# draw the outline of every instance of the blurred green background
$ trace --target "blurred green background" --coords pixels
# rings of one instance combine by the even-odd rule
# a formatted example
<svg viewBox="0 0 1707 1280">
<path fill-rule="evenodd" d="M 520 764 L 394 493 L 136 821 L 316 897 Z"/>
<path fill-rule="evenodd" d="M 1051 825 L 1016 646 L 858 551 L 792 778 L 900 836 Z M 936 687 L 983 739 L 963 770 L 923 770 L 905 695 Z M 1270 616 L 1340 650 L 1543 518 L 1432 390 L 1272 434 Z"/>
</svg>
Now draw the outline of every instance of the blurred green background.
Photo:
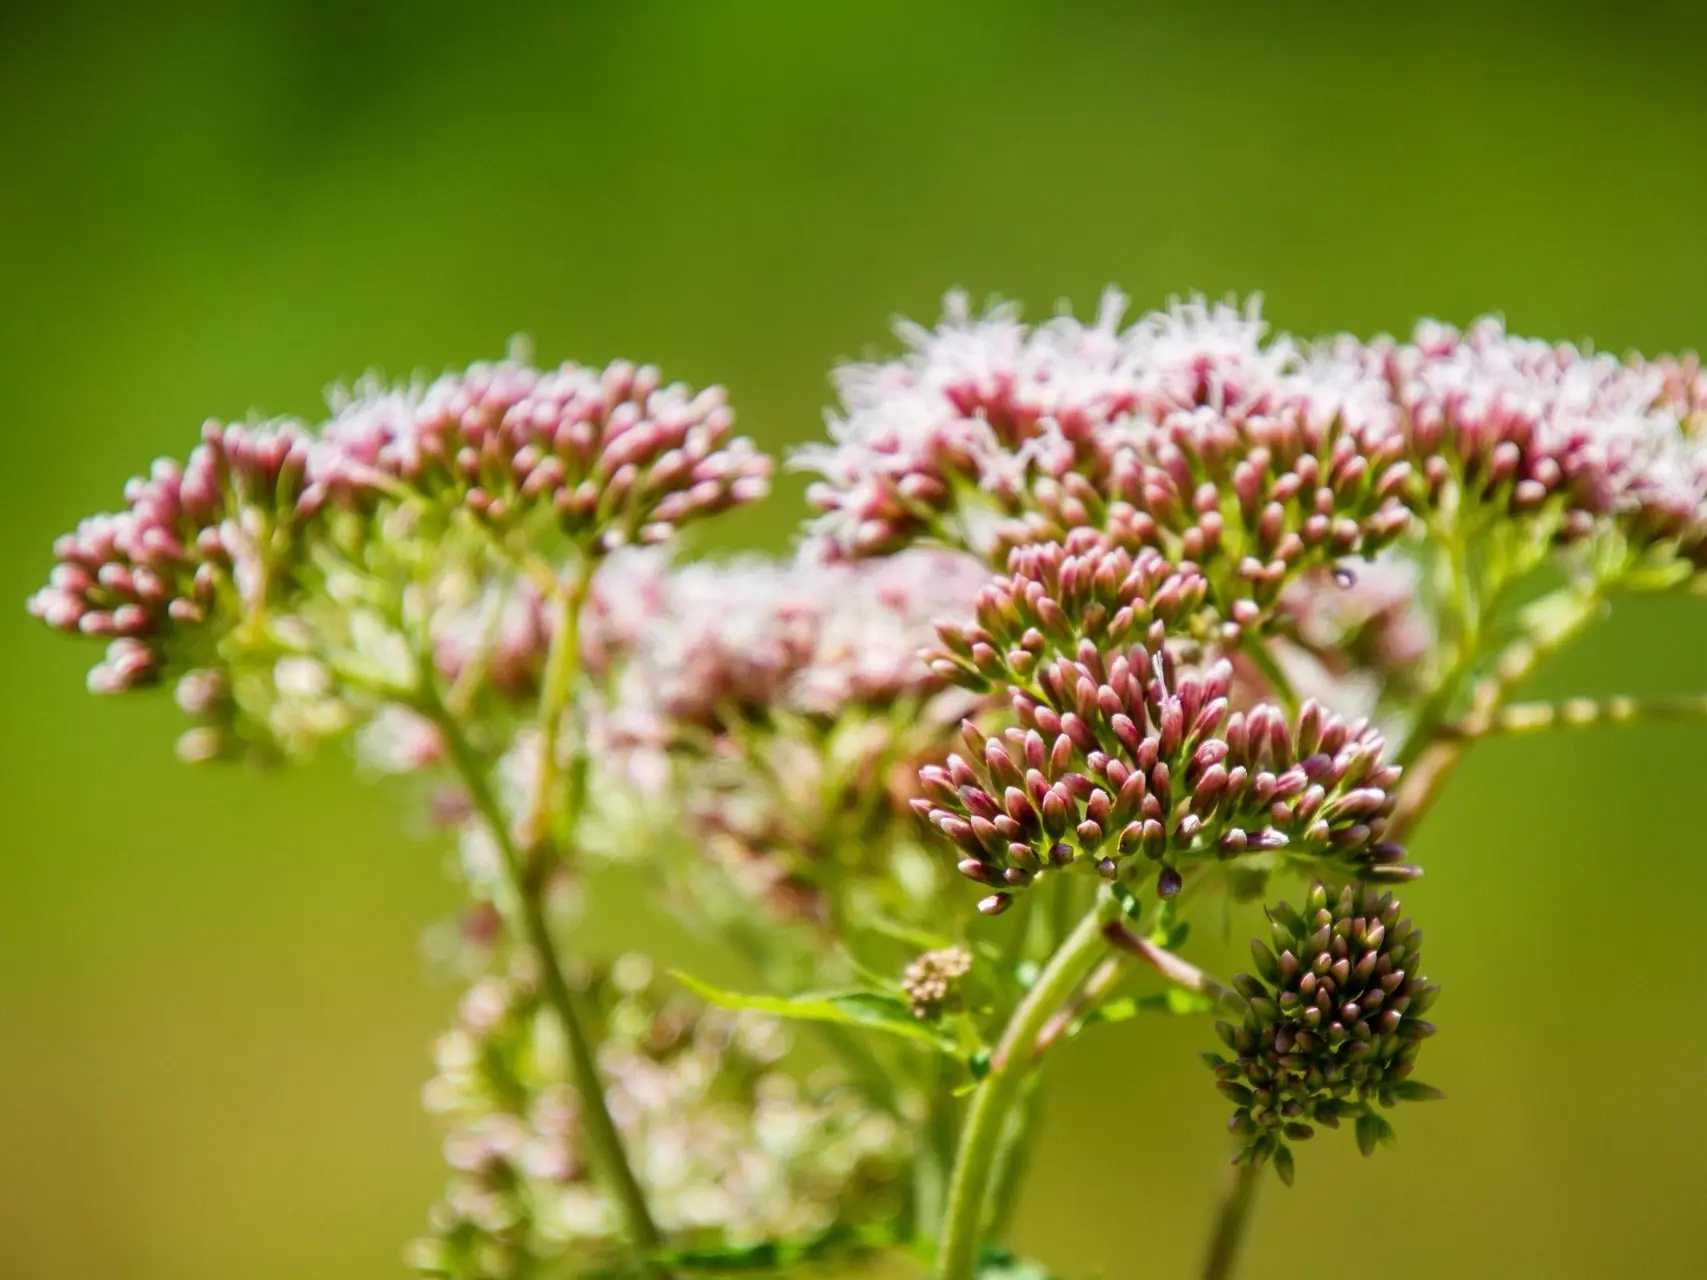
<svg viewBox="0 0 1707 1280">
<path fill-rule="evenodd" d="M 930 318 L 948 286 L 1088 309 L 1110 280 L 1150 307 L 1174 291 L 1265 291 L 1276 325 L 1367 332 L 1503 308 L 1517 330 L 1650 351 L 1707 343 L 1707 208 L 1700 8 L 1681 3 L 1420 6 L 852 3 L 161 3 L 0 8 L 0 371 L 7 488 L 0 517 L 0 886 L 0 1274 L 9 1280 L 387 1277 L 440 1183 L 434 1139 L 415 1097 L 453 991 L 425 982 L 420 933 L 451 906 L 439 848 L 410 831 L 404 802 L 364 786 L 341 759 L 289 778 L 192 771 L 173 763 L 169 707 L 86 697 L 87 652 L 30 624 L 21 602 L 47 571 L 49 541 L 159 453 L 183 454 L 204 415 L 314 411 L 329 380 L 467 362 L 529 332 L 542 359 L 638 356 L 692 382 L 725 381 L 749 430 L 773 447 L 816 433 L 831 362 L 883 343 L 895 312 Z M 1707 1275 L 1707 1022 L 1700 1010 L 1704 725 L 1605 731 L 1480 748 L 1416 850 L 1431 874 L 1410 896 L 1446 994 L 1427 1073 L 1452 1100 L 1402 1116 L 1400 1146 L 1364 1163 L 1343 1134 L 1302 1153 L 1298 1189 L 1264 1198 L 1252 1275 L 1342 1259 L 1391 1277 Z M 1223 1105 L 1196 1060 L 1207 1027 L 1139 1022 L 1108 1029 L 1066 1057 L 1016 1241 L 1069 1275 L 1182 1277 L 1194 1264 L 1222 1161 Z M 1702 690 L 1707 605 L 1675 602 L 1627 610 L 1543 677 L 1552 692 Z M 767 509 L 729 524 L 732 539 L 781 547 L 800 505 L 793 479 Z M 596 932 L 619 942 L 642 917 L 604 912 Z"/>
</svg>

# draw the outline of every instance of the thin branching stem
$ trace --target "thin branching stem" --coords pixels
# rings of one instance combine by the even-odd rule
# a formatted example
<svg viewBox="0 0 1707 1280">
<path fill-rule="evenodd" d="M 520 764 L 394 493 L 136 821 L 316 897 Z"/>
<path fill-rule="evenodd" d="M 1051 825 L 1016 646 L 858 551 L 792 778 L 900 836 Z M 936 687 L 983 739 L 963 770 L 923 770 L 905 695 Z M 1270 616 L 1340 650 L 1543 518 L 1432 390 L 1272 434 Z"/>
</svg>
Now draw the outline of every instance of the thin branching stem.
<svg viewBox="0 0 1707 1280">
<path fill-rule="evenodd" d="M 1490 671 L 1471 689 L 1466 719 L 1473 723 L 1496 714 L 1513 690 L 1603 614 L 1606 604 L 1602 590 L 1573 585 L 1533 603 L 1526 612 L 1528 623 L 1520 636 L 1497 655 Z M 1472 735 L 1455 732 L 1447 717 L 1456 698 L 1456 691 L 1432 700 L 1398 759 L 1406 772 L 1388 828 L 1388 839 L 1407 840 L 1453 774 Z"/>
<path fill-rule="evenodd" d="M 1617 697 L 1599 698 L 1577 697 L 1554 702 L 1531 702 L 1511 704 L 1469 717 L 1448 728 L 1447 733 L 1455 738 L 1471 739 L 1532 733 L 1565 728 L 1583 728 L 1607 725 L 1696 720 L 1707 718 L 1707 694 L 1649 698 Z"/>
<path fill-rule="evenodd" d="M 549 598 L 551 634 L 539 705 L 539 729 L 542 741 L 538 782 L 525 830 L 535 861 L 549 848 L 556 817 L 572 830 L 577 813 L 553 814 L 562 778 L 561 741 L 564 724 L 581 664 L 580 616 L 588 591 L 595 562 L 587 557 Z"/>
<path fill-rule="evenodd" d="M 1193 993 L 1208 996 L 1221 1003 L 1239 1001 L 1236 994 L 1198 967 L 1131 930 L 1118 919 L 1103 925 L 1103 936 L 1111 946 L 1143 960 L 1172 984 Z"/>
<path fill-rule="evenodd" d="M 607 1106 L 602 1078 L 598 1070 L 593 1043 L 564 974 L 562 961 L 545 914 L 541 887 L 528 872 L 528 862 L 490 780 L 487 765 L 455 719 L 438 701 L 428 701 L 423 708 L 441 732 L 449 759 L 500 854 L 515 928 L 539 965 L 545 997 L 562 1028 L 569 1053 L 572 1079 L 581 1101 L 581 1124 L 590 1162 L 614 1202 L 634 1250 L 643 1260 L 657 1250 L 662 1240 Z M 662 1276 L 661 1270 L 643 1262 L 648 1276 Z"/>
</svg>

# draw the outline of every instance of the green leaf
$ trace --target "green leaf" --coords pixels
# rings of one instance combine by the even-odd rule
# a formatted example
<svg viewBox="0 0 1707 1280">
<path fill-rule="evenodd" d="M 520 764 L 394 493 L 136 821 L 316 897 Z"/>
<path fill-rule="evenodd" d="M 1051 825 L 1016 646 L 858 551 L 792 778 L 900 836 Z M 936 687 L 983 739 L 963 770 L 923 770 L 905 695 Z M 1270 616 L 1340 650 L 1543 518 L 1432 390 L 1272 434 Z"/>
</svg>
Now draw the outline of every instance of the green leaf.
<svg viewBox="0 0 1707 1280">
<path fill-rule="evenodd" d="M 986 1246 L 980 1255 L 974 1273 L 976 1280 L 1054 1280 L 1049 1273 L 1036 1264 L 1025 1261 L 1006 1251 L 994 1247 Z"/>
<path fill-rule="evenodd" d="M 1410 1079 L 1402 1079 L 1389 1086 L 1393 1097 L 1399 1101 L 1431 1101 L 1444 1099 L 1445 1095 L 1439 1088 Z"/>
<path fill-rule="evenodd" d="M 1135 923 L 1142 917 L 1142 904 L 1137 894 L 1124 883 L 1116 882 L 1111 887 L 1110 892 L 1125 915 Z"/>
<path fill-rule="evenodd" d="M 929 1045 L 950 1056 L 960 1057 L 959 1039 L 943 1026 L 915 1018 L 908 1002 L 894 995 L 868 989 L 806 994 L 794 998 L 727 992 L 677 970 L 671 975 L 699 997 L 722 1009 L 759 1012 L 786 1019 L 814 1021 L 872 1028 Z"/>
<path fill-rule="evenodd" d="M 1278 1144 L 1273 1153 L 1272 1159 L 1275 1170 L 1283 1183 L 1289 1187 L 1294 1186 L 1295 1174 L 1295 1167 L 1293 1155 L 1289 1147 L 1283 1144 Z"/>
<path fill-rule="evenodd" d="M 1356 1119 L 1356 1135 L 1359 1148 L 1365 1156 L 1371 1155 L 1378 1144 L 1393 1142 L 1395 1137 L 1392 1127 L 1382 1116 L 1371 1110 L 1367 1110 Z"/>
<path fill-rule="evenodd" d="M 1075 1024 L 1073 1031 L 1075 1035 L 1089 1026 L 1099 1023 L 1120 1023 L 1136 1017 L 1140 1011 L 1140 1002 L 1132 997 L 1123 997 L 1108 1002 L 1088 1013 Z"/>
<path fill-rule="evenodd" d="M 1181 1016 L 1196 1015 L 1214 1012 L 1220 1007 L 1215 997 L 1206 993 L 1190 991 L 1184 988 L 1170 987 L 1164 991 L 1143 998 L 1137 1002 L 1138 1007 L 1146 1011 L 1152 1011 Z"/>
<path fill-rule="evenodd" d="M 1189 922 L 1180 919 L 1177 904 L 1173 901 L 1164 901 L 1159 905 L 1149 938 L 1152 943 L 1168 950 L 1178 950 L 1188 939 L 1191 931 Z"/>
</svg>

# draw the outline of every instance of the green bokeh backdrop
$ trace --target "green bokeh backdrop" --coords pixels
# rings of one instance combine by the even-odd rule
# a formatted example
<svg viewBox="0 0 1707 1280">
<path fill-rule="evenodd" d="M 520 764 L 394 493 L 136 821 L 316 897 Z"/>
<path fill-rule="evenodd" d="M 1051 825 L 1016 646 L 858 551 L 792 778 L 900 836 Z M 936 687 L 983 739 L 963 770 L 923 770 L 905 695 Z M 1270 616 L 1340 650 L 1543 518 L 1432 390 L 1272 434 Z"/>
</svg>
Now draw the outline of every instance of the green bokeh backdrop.
<svg viewBox="0 0 1707 1280">
<path fill-rule="evenodd" d="M 850 3 L 171 3 L 0 8 L 0 371 L 6 391 L 0 548 L 0 898 L 0 1276 L 22 1280 L 328 1280 L 389 1275 L 441 1179 L 416 1092 L 452 991 L 424 983 L 419 934 L 451 904 L 439 850 L 340 759 L 288 778 L 187 770 L 172 762 L 170 708 L 87 698 L 80 675 L 92 655 L 29 624 L 20 603 L 46 570 L 49 540 L 158 454 L 184 452 L 204 415 L 313 411 L 328 380 L 497 355 L 513 332 L 531 333 L 542 358 L 638 356 L 692 382 L 725 381 L 749 430 L 775 448 L 816 432 L 831 362 L 883 342 L 893 313 L 930 317 L 947 286 L 1087 309 L 1110 280 L 1152 306 L 1174 291 L 1266 291 L 1272 320 L 1297 331 L 1402 329 L 1422 312 L 1457 321 L 1500 307 L 1518 330 L 1650 350 L 1707 344 L 1703 20 L 1693 4 L 1389 6 Z M 1252 1274 L 1386 1257 L 1364 1274 L 1582 1277 L 1707 1275 L 1707 1028 L 1700 1011 L 1704 727 L 1671 725 L 1481 748 L 1416 849 L 1431 874 L 1411 895 L 1446 993 L 1428 1075 L 1452 1100 L 1403 1116 L 1401 1145 L 1366 1163 L 1339 1137 L 1301 1153 L 1299 1187 L 1264 1199 Z M 1204 1026 L 1139 1022 L 1108 1029 L 1064 1058 L 1017 1241 L 1073 1277 L 1189 1275 L 1223 1159 L 1221 1103 L 1196 1060 Z M 1674 601 L 1627 610 L 1543 677 L 1553 692 L 1702 690 L 1707 604 Z M 800 504 L 792 479 L 769 507 L 728 524 L 730 539 L 781 547 Z M 593 932 L 617 945 L 643 923 L 638 903 L 606 903 Z"/>
</svg>

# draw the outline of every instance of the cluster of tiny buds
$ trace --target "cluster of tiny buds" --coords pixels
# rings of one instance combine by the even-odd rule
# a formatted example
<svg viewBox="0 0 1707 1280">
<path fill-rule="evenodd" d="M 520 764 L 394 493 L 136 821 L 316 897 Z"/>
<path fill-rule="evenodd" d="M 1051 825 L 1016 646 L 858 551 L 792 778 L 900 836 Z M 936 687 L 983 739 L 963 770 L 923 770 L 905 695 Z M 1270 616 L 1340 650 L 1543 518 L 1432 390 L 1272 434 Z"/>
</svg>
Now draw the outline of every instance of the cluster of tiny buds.
<svg viewBox="0 0 1707 1280">
<path fill-rule="evenodd" d="M 1284 1180 L 1292 1181 L 1292 1158 L 1287 1142 L 1309 1139 L 1318 1123 L 1337 1128 L 1342 1119 L 1356 1116 L 1358 1142 L 1366 1155 L 1392 1132 L 1372 1106 L 1439 1097 L 1439 1091 L 1410 1079 L 1420 1043 L 1435 1031 L 1423 1018 L 1439 991 L 1419 972 L 1421 933 L 1405 919 L 1392 895 L 1353 882 L 1336 891 L 1314 884 L 1302 914 L 1283 904 L 1271 909 L 1273 948 L 1253 940 L 1252 949 L 1258 975 L 1240 974 L 1234 983 L 1248 1010 L 1242 1025 L 1220 1022 L 1216 1030 L 1234 1057 L 1205 1054 L 1224 1094 L 1237 1105 L 1229 1128 L 1247 1141 L 1242 1159 L 1273 1159 Z"/>
<path fill-rule="evenodd" d="M 553 524 L 589 555 L 601 556 L 630 543 L 659 543 L 685 522 L 764 496 L 771 464 L 747 439 L 731 437 L 733 417 L 719 388 L 696 394 L 679 385 L 662 386 L 657 371 L 618 363 L 599 373 L 570 364 L 546 373 L 510 362 L 479 366 L 411 390 L 366 386 L 318 432 L 293 422 L 235 427 L 211 422 L 184 466 L 165 460 L 126 487 L 124 510 L 87 519 L 57 543 L 51 581 L 30 600 L 30 611 L 53 628 L 108 639 L 112 647 L 88 679 L 97 692 L 116 692 L 156 682 L 169 666 L 215 665 L 214 644 L 238 623 L 289 610 L 317 542 L 333 536 L 322 516 L 328 509 L 452 505 L 490 526 Z"/>
<path fill-rule="evenodd" d="M 1006 910 L 1013 894 L 1046 869 L 1087 861 L 1111 881 L 1136 875 L 1140 855 L 1157 870 L 1163 897 L 1178 889 L 1180 860 L 1282 853 L 1297 861 L 1329 863 L 1371 880 L 1405 880 L 1417 875 L 1398 846 L 1383 839 L 1400 771 L 1383 760 L 1383 738 L 1364 720 L 1347 721 L 1311 701 L 1292 720 L 1269 703 L 1234 713 L 1227 702 L 1234 668 L 1224 659 L 1199 672 L 1175 673 L 1165 655 L 1138 649 L 1106 658 L 1087 643 L 1076 660 L 1062 657 L 1036 671 L 1037 696 L 1017 690 L 1011 697 L 1018 724 L 988 737 L 969 721 L 962 726 L 970 757 L 957 754 L 919 771 L 923 793 L 912 807 L 959 848 L 961 874 L 998 890 L 978 904 L 987 915 Z"/>
<path fill-rule="evenodd" d="M 106 659 L 90 672 L 89 685 L 97 693 L 114 693 L 156 682 L 168 659 L 167 647 L 175 634 L 203 626 L 223 608 L 252 610 L 265 602 L 256 597 L 274 588 L 265 569 L 270 558 L 287 553 L 293 527 L 313 511 L 305 490 L 312 438 L 296 425 L 230 426 L 210 422 L 185 465 L 163 460 L 125 487 L 125 511 L 88 518 L 54 545 L 55 565 L 48 584 L 29 601 L 30 613 L 55 629 L 111 640 Z"/>
<path fill-rule="evenodd" d="M 746 438 L 731 438 L 733 414 L 720 387 L 695 394 L 680 384 L 663 385 L 657 369 L 617 362 L 600 371 L 569 364 L 543 372 L 515 362 L 475 365 L 464 373 L 447 375 L 422 388 L 362 387 L 325 429 L 316 482 L 330 491 L 384 491 L 396 484 L 454 503 L 484 522 L 502 526 L 547 511 L 569 536 L 597 551 L 662 541 L 683 523 L 765 495 L 771 464 Z"/>
<path fill-rule="evenodd" d="M 1048 653 L 1074 655 L 1086 641 L 1104 651 L 1137 642 L 1158 649 L 1167 633 L 1202 608 L 1207 584 L 1194 565 L 1173 566 L 1153 549 L 1134 552 L 1111 546 L 1092 529 L 1078 529 L 1061 541 L 1016 548 L 1009 556 L 1008 573 L 994 579 L 977 595 L 975 622 L 939 622 L 936 632 L 943 648 L 931 656 L 932 666 L 949 681 L 980 690 L 993 683 L 1029 680 Z"/>
<path fill-rule="evenodd" d="M 924 1021 L 934 1021 L 957 1006 L 963 981 L 971 971 L 973 963 L 972 953 L 964 947 L 955 946 L 926 952 L 908 965 L 901 982 L 902 992 L 909 1002 L 914 1017 Z"/>
<path fill-rule="evenodd" d="M 1298 409 L 1250 412 L 1217 405 L 1175 411 L 1154 429 L 1137 430 L 1120 423 L 1106 429 L 1109 459 L 1090 476 L 1076 470 L 1039 478 L 1031 487 L 1036 509 L 1002 526 L 1004 541 L 1017 543 L 1059 539 L 1078 527 L 1099 528 L 1118 546 L 1163 548 L 1175 559 L 1227 567 L 1213 576 L 1230 612 L 1233 601 L 1251 599 L 1266 606 L 1290 577 L 1306 567 L 1350 555 L 1370 555 L 1410 528 L 1414 518 L 1405 500 L 1414 476 L 1411 463 L 1397 456 L 1400 442 L 1327 431 Z"/>
<path fill-rule="evenodd" d="M 1482 320 L 1465 332 L 1425 320 L 1409 342 L 1341 337 L 1311 345 L 1280 335 L 1268 340 L 1256 310 L 1189 302 L 1118 328 L 1124 301 L 1114 294 L 1091 326 L 1066 316 L 1029 330 L 1009 308 L 975 319 L 962 298 L 952 298 L 941 329 L 902 328 L 910 349 L 899 361 L 841 371 L 844 414 L 831 422 L 834 445 L 809 447 L 795 461 L 820 475 L 808 498 L 822 512 L 817 533 L 844 556 L 883 554 L 930 535 L 959 536 L 984 554 L 1091 525 L 1125 545 L 1159 547 L 1175 559 L 1233 566 L 1239 579 L 1274 589 L 1278 578 L 1344 555 L 1370 555 L 1425 515 L 1547 517 L 1542 537 L 1577 538 L 1611 520 L 1637 545 L 1668 544 L 1697 559 L 1707 539 L 1707 444 L 1699 430 L 1702 378 L 1694 360 L 1625 360 L 1508 335 L 1497 320 Z M 1244 588 L 1211 571 L 1217 591 Z M 994 508 L 994 519 L 968 519 L 978 506 Z"/>
</svg>

